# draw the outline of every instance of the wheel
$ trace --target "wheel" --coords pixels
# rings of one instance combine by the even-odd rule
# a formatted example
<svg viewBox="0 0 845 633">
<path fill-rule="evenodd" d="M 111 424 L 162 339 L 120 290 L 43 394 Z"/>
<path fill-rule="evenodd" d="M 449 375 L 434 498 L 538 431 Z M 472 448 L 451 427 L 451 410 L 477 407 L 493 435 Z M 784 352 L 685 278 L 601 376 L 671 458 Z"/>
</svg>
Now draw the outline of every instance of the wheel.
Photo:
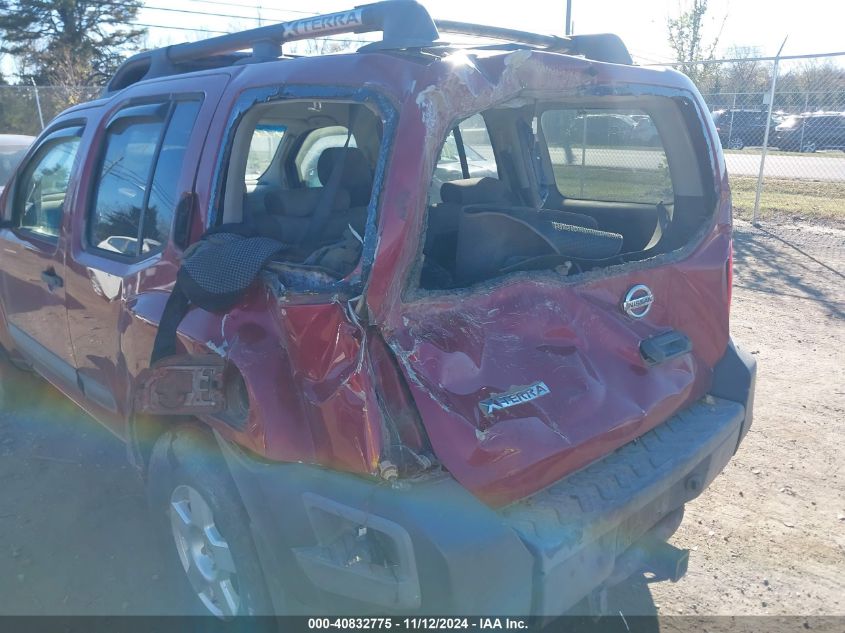
<svg viewBox="0 0 845 633">
<path fill-rule="evenodd" d="M 205 611 L 223 619 L 241 615 L 270 615 L 273 610 L 249 528 L 249 520 L 227 468 L 212 436 L 204 430 L 186 425 L 165 433 L 157 440 L 151 455 L 148 479 L 148 494 L 153 514 L 159 524 L 162 539 L 176 556 L 181 574 Z"/>
<path fill-rule="evenodd" d="M 744 139 L 740 138 L 732 138 L 729 143 L 729 148 L 739 150 L 744 149 L 745 145 Z"/>
<path fill-rule="evenodd" d="M 817 146 L 815 142 L 805 142 L 800 151 L 808 153 L 813 153 L 817 151 Z"/>
</svg>

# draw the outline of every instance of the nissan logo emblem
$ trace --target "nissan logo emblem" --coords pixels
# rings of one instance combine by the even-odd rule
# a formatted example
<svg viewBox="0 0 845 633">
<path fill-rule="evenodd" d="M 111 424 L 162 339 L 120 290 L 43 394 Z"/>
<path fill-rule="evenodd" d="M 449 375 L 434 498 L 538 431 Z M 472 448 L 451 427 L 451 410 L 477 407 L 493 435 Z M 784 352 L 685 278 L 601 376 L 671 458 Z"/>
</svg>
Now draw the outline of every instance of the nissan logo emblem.
<svg viewBox="0 0 845 633">
<path fill-rule="evenodd" d="M 638 284 L 628 290 L 621 305 L 622 310 L 631 317 L 636 318 L 643 318 L 649 311 L 654 301 L 654 296 L 652 292 L 646 285 Z"/>
</svg>

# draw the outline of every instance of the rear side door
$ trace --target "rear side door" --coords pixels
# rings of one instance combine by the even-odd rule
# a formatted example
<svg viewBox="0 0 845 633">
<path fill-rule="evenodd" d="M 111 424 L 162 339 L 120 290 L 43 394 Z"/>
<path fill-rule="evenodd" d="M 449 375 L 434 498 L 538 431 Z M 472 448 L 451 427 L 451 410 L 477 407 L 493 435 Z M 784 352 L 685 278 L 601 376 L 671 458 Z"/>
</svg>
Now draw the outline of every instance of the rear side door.
<svg viewBox="0 0 845 633">
<path fill-rule="evenodd" d="M 171 286 L 178 268 L 180 248 L 174 244 L 174 232 L 180 235 L 175 241 L 182 242 L 190 224 L 197 165 L 211 118 L 227 78 L 224 74 L 169 80 L 127 89 L 104 118 L 86 167 L 91 179 L 74 225 L 67 270 L 67 293 L 74 307 L 67 314 L 79 380 L 90 411 L 122 436 L 124 419 L 130 410 L 131 375 L 138 371 L 138 346 L 145 349 L 148 360 L 156 325 L 146 322 L 140 327 L 142 342 L 126 340 L 138 337 L 139 327 L 132 314 L 143 293 Z"/>
<path fill-rule="evenodd" d="M 64 389 L 72 391 L 76 388 L 75 363 L 68 335 L 65 283 L 66 219 L 70 212 L 69 203 L 73 198 L 74 175 L 83 126 L 77 123 L 57 127 L 43 138 L 20 171 L 10 191 L 6 210 L 7 226 L 0 231 L 0 273 L 2 277 L 3 306 L 9 335 L 16 349 L 47 378 Z"/>
</svg>

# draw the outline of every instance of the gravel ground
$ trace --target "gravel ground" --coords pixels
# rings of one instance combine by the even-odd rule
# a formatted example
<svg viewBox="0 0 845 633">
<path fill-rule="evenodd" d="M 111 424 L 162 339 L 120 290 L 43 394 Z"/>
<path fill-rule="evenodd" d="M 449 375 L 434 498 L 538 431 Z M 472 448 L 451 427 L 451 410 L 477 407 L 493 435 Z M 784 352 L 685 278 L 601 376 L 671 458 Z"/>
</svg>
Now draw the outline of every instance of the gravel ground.
<svg viewBox="0 0 845 633">
<path fill-rule="evenodd" d="M 759 371 L 754 426 L 724 474 L 690 507 L 673 544 L 692 550 L 688 575 L 678 583 L 651 586 L 659 614 L 812 615 L 845 615 L 845 439 L 845 224 L 767 223 L 761 230 L 737 221 L 735 240 L 735 283 L 732 330 L 739 343 L 759 359 Z M 122 444 L 47 385 L 0 362 L 0 585 L 0 614 L 120 614 L 175 613 L 184 610 L 185 593 L 154 539 L 141 483 L 126 462 Z M 626 613 L 648 612 L 650 601 L 625 606 Z"/>
</svg>

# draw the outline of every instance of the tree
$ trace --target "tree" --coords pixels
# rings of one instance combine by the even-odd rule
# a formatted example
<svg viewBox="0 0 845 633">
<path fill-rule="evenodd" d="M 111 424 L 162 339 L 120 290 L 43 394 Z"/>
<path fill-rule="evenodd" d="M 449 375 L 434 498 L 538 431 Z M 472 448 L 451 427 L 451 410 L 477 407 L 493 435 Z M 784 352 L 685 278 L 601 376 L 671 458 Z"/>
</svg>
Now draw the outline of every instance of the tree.
<svg viewBox="0 0 845 633">
<path fill-rule="evenodd" d="M 144 34 L 145 30 L 131 25 L 142 5 L 142 0 L 0 0 L 0 52 L 17 56 L 25 70 L 23 80 L 31 77 L 41 84 L 65 82 L 66 78 L 57 75 L 66 74 L 69 62 L 73 66 L 72 79 L 76 81 L 83 80 L 87 83 L 104 83 L 119 64 L 126 48 L 134 44 Z"/>
<path fill-rule="evenodd" d="M 702 85 L 713 77 L 716 69 L 699 62 L 713 60 L 727 16 L 725 16 L 715 37 L 709 41 L 705 40 L 705 19 L 708 8 L 708 0 L 683 0 L 679 7 L 680 11 L 678 17 L 668 17 L 667 22 L 668 42 L 675 54 L 678 69 L 688 75 L 699 88 L 703 89 Z"/>
</svg>

